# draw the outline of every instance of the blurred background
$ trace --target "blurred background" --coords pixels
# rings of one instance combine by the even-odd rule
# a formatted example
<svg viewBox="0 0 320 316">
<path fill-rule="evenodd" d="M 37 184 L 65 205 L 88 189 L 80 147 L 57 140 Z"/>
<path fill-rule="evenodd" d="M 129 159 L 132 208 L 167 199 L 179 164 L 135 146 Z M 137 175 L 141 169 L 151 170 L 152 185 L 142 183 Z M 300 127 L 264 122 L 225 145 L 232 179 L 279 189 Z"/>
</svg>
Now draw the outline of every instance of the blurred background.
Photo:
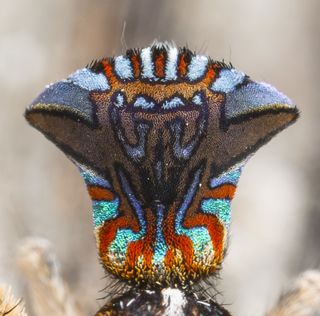
<svg viewBox="0 0 320 316">
<path fill-rule="evenodd" d="M 23 116 L 24 109 L 43 89 L 46 84 L 64 78 L 76 69 L 86 66 L 92 59 L 124 53 L 127 48 L 148 46 L 154 39 L 172 41 L 180 46 L 188 44 L 189 48 L 210 56 L 215 59 L 229 61 L 256 80 L 270 82 L 294 101 L 302 112 L 299 121 L 274 139 L 251 159 L 244 170 L 233 205 L 233 218 L 231 243 L 218 286 L 223 293 L 221 300 L 234 314 L 239 316 L 262 315 L 275 301 L 288 281 L 306 268 L 320 268 L 320 138 L 319 129 L 320 109 L 319 105 L 320 91 L 319 81 L 320 29 L 319 15 L 320 5 L 319 0 L 197 0 L 134 0 L 16 0 L 2 1 L 0 13 L 0 228 L 0 281 L 12 284 L 15 292 L 25 296 L 25 285 L 15 265 L 15 250 L 21 239 L 27 236 L 41 236 L 51 240 L 61 262 L 63 275 L 80 301 L 88 315 L 93 313 L 104 303 L 96 299 L 104 295 L 98 292 L 105 287 L 104 273 L 97 259 L 91 219 L 91 204 L 78 171 L 61 152 L 38 132 L 28 126 Z"/>
</svg>

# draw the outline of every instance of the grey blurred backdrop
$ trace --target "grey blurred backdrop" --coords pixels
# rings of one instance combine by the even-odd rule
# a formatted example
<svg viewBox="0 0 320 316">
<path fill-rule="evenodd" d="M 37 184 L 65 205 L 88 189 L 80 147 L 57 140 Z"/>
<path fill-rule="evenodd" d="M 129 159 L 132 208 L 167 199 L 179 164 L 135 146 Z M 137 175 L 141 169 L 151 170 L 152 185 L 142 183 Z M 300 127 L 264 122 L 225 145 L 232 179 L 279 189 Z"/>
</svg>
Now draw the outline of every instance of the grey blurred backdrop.
<svg viewBox="0 0 320 316">
<path fill-rule="evenodd" d="M 320 0 L 193 0 L 108 0 L 0 0 L 0 8 L 0 171 L 0 281 L 12 284 L 16 293 L 24 294 L 24 284 L 14 264 L 14 252 L 21 238 L 32 235 L 46 237 L 52 242 L 61 261 L 63 274 L 89 314 L 95 312 L 103 302 L 95 300 L 102 295 L 98 291 L 106 285 L 103 270 L 98 263 L 91 221 L 90 201 L 78 172 L 59 150 L 35 130 L 29 127 L 23 117 L 24 109 L 48 83 L 65 77 L 76 69 L 85 66 L 93 59 L 122 53 L 128 48 L 149 45 L 154 39 L 173 41 L 179 46 L 187 44 L 191 49 L 207 54 L 216 59 L 225 59 L 257 80 L 271 83 L 294 100 L 301 110 L 300 120 L 261 149 L 249 162 L 243 173 L 233 205 L 232 239 L 219 287 L 223 293 L 223 300 L 237 316 L 260 315 L 271 306 L 289 280 L 303 269 L 320 267 L 320 198 L 319 121 L 320 117 L 319 56 L 320 51 L 319 16 Z"/>
</svg>

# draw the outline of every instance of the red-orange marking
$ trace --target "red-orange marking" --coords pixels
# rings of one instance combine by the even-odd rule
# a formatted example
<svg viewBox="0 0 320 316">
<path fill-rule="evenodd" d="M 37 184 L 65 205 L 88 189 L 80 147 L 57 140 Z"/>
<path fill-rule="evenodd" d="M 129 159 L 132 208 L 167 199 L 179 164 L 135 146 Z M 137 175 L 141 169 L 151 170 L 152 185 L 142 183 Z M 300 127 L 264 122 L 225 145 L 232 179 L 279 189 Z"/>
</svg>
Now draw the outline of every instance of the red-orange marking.
<svg viewBox="0 0 320 316">
<path fill-rule="evenodd" d="M 115 239 L 116 235 L 118 229 L 125 228 L 129 226 L 128 220 L 124 217 L 120 217 L 113 220 L 107 221 L 104 224 L 100 229 L 99 232 L 99 251 L 100 257 L 104 257 L 107 254 L 110 243 Z"/>
<path fill-rule="evenodd" d="M 214 67 L 211 63 L 208 69 L 204 79 L 203 78 L 203 82 L 208 86 L 211 85 L 215 78 L 216 72 L 215 68 L 217 67 L 215 65 Z"/>
<path fill-rule="evenodd" d="M 104 59 L 103 61 L 102 59 L 102 66 L 103 64 L 105 74 L 109 80 L 109 81 L 112 87 L 117 81 L 118 81 L 113 72 L 113 70 L 112 66 L 108 60 Z"/>
<path fill-rule="evenodd" d="M 214 189 L 209 190 L 209 189 L 204 192 L 204 198 L 224 199 L 232 199 L 234 196 L 236 190 L 236 186 L 231 184 L 226 184 L 224 185 L 223 185 Z"/>
<path fill-rule="evenodd" d="M 172 206 L 169 211 L 165 220 L 163 229 L 163 233 L 168 249 L 164 261 L 165 265 L 170 269 L 173 266 L 175 257 L 175 248 L 180 250 L 187 270 L 192 270 L 193 258 L 194 251 L 192 242 L 187 236 L 181 235 L 176 235 L 175 230 L 175 206 Z"/>
<path fill-rule="evenodd" d="M 102 188 L 98 186 L 89 186 L 88 188 L 88 192 L 92 200 L 105 200 L 110 201 L 114 199 L 115 197 L 113 193 L 109 190 L 105 188 Z"/>
<path fill-rule="evenodd" d="M 152 269 L 153 246 L 155 242 L 155 233 L 156 229 L 155 224 L 156 220 L 150 209 L 146 209 L 146 221 L 147 223 L 146 236 L 139 240 L 129 243 L 127 253 L 127 264 L 130 268 L 134 268 L 139 257 L 139 256 L 143 256 L 145 269 Z"/>
<path fill-rule="evenodd" d="M 128 219 L 125 215 L 120 217 L 112 220 L 106 221 L 102 227 L 100 229 L 98 233 L 99 237 L 99 253 L 101 258 L 102 258 L 108 253 L 108 249 L 111 242 L 115 239 L 118 229 L 125 228 L 131 228 L 133 232 L 139 232 L 139 226 L 137 222 L 134 218 L 130 217 Z M 120 213 L 123 213 L 123 207 L 121 204 L 120 209 Z"/>
</svg>

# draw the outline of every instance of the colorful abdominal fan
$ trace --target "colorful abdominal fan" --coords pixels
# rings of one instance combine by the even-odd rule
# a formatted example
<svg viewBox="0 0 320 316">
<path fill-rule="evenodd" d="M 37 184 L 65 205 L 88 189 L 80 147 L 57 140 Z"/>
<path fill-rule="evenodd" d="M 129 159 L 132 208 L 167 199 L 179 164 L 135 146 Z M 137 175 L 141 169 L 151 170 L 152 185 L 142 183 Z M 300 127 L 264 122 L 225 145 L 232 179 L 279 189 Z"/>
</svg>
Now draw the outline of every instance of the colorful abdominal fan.
<svg viewBox="0 0 320 316">
<path fill-rule="evenodd" d="M 87 186 L 92 200 L 94 229 L 100 258 L 106 270 L 129 283 L 148 288 L 171 286 L 183 288 L 204 277 L 215 273 L 222 263 L 227 246 L 231 215 L 230 206 L 243 165 L 249 156 L 272 137 L 297 119 L 298 110 L 287 97 L 268 84 L 255 82 L 231 66 L 185 50 L 163 44 L 159 44 L 139 50 L 129 50 L 125 55 L 94 62 L 91 66 L 77 71 L 64 80 L 55 83 L 46 88 L 26 111 L 26 120 L 53 142 L 78 166 Z"/>
</svg>

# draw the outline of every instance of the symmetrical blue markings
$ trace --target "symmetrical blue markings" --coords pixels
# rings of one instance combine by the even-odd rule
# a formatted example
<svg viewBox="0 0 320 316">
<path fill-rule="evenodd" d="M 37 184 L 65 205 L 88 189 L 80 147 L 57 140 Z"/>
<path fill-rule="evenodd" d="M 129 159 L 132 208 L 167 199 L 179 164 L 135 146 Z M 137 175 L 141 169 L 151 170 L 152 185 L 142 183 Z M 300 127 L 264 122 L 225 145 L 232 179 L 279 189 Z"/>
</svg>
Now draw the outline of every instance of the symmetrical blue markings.
<svg viewBox="0 0 320 316">
<path fill-rule="evenodd" d="M 145 98 L 140 96 L 141 97 L 138 97 L 135 101 L 133 105 L 136 108 L 146 109 L 150 109 L 154 108 L 155 104 L 155 103 L 151 101 L 147 101 Z"/>
<path fill-rule="evenodd" d="M 162 108 L 166 110 L 171 109 L 177 108 L 183 106 L 184 106 L 184 102 L 180 99 L 182 98 L 176 97 L 171 98 L 173 99 L 168 100 L 163 103 Z"/>
</svg>

